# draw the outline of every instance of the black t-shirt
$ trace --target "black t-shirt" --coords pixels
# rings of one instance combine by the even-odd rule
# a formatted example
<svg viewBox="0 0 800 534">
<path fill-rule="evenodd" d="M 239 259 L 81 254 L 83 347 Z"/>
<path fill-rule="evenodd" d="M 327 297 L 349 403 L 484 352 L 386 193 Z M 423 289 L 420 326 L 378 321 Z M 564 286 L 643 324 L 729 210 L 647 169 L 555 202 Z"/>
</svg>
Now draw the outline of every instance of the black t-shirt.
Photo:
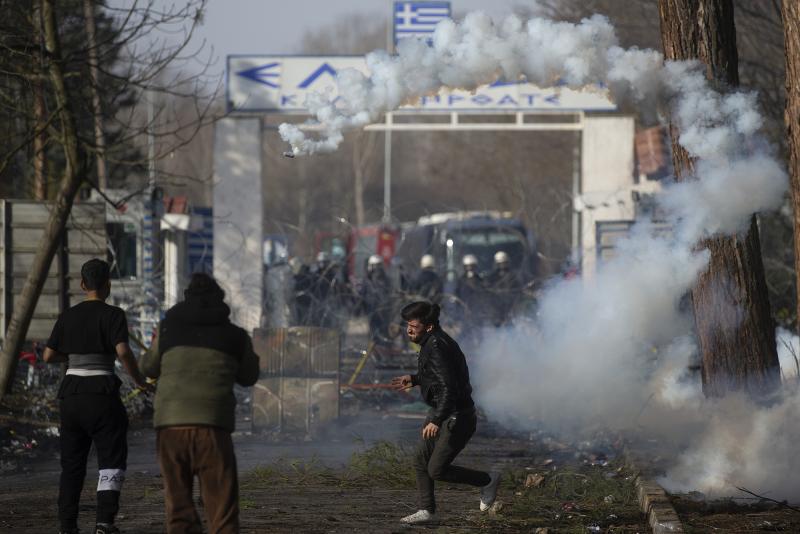
<svg viewBox="0 0 800 534">
<path fill-rule="evenodd" d="M 129 341 L 126 316 L 123 310 L 98 300 L 88 300 L 80 303 L 63 312 L 58 319 L 47 343 L 48 347 L 60 353 L 67 354 L 116 354 L 116 344 Z"/>
</svg>

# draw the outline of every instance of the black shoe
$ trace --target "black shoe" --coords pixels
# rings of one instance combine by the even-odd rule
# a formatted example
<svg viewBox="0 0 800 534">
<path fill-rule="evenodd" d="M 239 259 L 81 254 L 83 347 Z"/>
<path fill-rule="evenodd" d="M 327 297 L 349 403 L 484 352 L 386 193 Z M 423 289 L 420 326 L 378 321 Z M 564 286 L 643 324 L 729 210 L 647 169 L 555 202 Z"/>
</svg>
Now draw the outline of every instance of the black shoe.
<svg viewBox="0 0 800 534">
<path fill-rule="evenodd" d="M 112 524 L 97 524 L 95 528 L 95 534 L 120 534 L 120 530 L 116 526 Z"/>
</svg>

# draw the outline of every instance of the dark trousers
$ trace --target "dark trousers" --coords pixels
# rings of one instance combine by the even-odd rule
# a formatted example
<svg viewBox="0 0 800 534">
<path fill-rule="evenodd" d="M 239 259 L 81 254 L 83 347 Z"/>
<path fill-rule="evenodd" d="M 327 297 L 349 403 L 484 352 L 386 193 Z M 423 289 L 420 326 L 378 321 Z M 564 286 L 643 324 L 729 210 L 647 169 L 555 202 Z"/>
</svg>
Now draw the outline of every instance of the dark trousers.
<svg viewBox="0 0 800 534">
<path fill-rule="evenodd" d="M 466 445 L 476 430 L 477 417 L 473 412 L 468 414 L 459 414 L 448 419 L 442 424 L 436 437 L 421 440 L 416 452 L 414 462 L 415 466 L 419 508 L 435 513 L 436 507 L 434 492 L 434 481 L 439 481 L 477 486 L 486 486 L 490 481 L 490 476 L 485 472 L 452 465 L 455 458 Z"/>
<path fill-rule="evenodd" d="M 228 431 L 213 427 L 187 426 L 158 429 L 157 440 L 158 457 L 165 488 L 166 529 L 169 534 L 202 534 L 202 524 L 195 508 L 192 496 L 194 476 L 198 476 L 201 496 L 210 534 L 235 534 L 239 532 L 239 513 L 237 467 L 231 435 Z"/>
<path fill-rule="evenodd" d="M 96 519 L 97 523 L 113 523 L 119 508 L 119 497 L 126 470 L 128 417 L 118 396 L 97 394 L 75 394 L 64 397 L 60 403 L 61 426 L 60 431 L 61 463 L 62 470 L 60 480 L 58 503 L 59 520 L 63 530 L 76 529 L 79 503 L 87 468 L 87 459 L 92 443 L 95 445 L 99 469 Z"/>
</svg>

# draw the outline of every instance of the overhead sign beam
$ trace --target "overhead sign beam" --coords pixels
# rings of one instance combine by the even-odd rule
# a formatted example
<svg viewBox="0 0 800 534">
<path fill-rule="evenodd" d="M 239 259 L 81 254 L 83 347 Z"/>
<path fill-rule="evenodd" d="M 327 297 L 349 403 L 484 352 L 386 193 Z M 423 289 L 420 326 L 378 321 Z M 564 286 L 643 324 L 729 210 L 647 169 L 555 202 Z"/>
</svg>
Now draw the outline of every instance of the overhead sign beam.
<svg viewBox="0 0 800 534">
<path fill-rule="evenodd" d="M 529 115 L 524 112 L 516 112 L 514 122 L 461 122 L 461 113 L 451 112 L 449 122 L 435 122 L 415 121 L 394 122 L 394 113 L 386 113 L 384 122 L 367 125 L 364 129 L 370 131 L 493 131 L 507 130 L 528 131 L 581 131 L 584 126 L 584 112 L 573 113 L 576 120 L 569 122 L 564 121 L 558 122 L 529 122 L 524 119 Z M 315 125 L 307 125 L 311 128 Z"/>
</svg>

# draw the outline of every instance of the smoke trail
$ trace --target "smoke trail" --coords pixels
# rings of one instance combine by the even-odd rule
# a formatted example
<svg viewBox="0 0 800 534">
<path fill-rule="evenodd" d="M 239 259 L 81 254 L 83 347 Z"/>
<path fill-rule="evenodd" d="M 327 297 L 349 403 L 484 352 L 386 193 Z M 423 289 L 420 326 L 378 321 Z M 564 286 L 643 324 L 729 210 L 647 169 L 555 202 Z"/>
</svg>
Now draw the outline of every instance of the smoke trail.
<svg viewBox="0 0 800 534">
<path fill-rule="evenodd" d="M 523 74 L 531 84 L 549 85 L 558 80 L 572 88 L 584 88 L 605 79 L 616 96 L 651 97 L 655 93 L 645 83 L 651 83 L 662 67 L 662 57 L 654 51 L 626 50 L 619 48 L 613 28 L 606 18 L 598 15 L 577 24 L 555 22 L 545 19 L 534 18 L 524 23 L 519 17 L 511 16 L 498 26 L 484 13 L 471 13 L 460 23 L 448 20 L 438 23 L 431 47 L 421 40 L 407 39 L 401 41 L 394 56 L 380 50 L 366 55 L 369 77 L 353 69 L 342 70 L 337 77 L 339 99 L 335 100 L 328 95 L 312 94 L 305 104 L 322 128 L 322 139 L 308 138 L 296 125 L 282 124 L 279 131 L 283 139 L 291 144 L 295 155 L 335 150 L 342 141 L 342 129 L 362 126 L 378 119 L 381 114 L 446 88 L 474 89 L 501 76 L 508 80 L 518 80 Z M 664 84 L 654 83 L 659 88 Z"/>
<path fill-rule="evenodd" d="M 323 138 L 311 139 L 295 126 L 283 124 L 279 131 L 297 155 L 333 150 L 341 143 L 343 129 L 375 122 L 383 113 L 445 88 L 473 89 L 500 77 L 514 81 L 523 76 L 530 82 L 545 87 L 556 81 L 581 90 L 603 81 L 613 101 L 635 103 L 650 116 L 666 110 L 681 133 L 678 142 L 696 159 L 694 179 L 666 188 L 659 198 L 673 230 L 669 237 L 654 237 L 645 224 L 638 224 L 612 260 L 600 264 L 590 281 L 564 281 L 549 288 L 540 299 L 538 328 L 535 334 L 523 327 L 487 334 L 473 362 L 476 397 L 489 415 L 525 427 L 547 427 L 565 432 L 580 432 L 594 426 L 624 430 L 635 425 L 647 431 L 673 428 L 688 432 L 683 436 L 693 445 L 664 480 L 673 489 L 698 489 L 711 494 L 729 492 L 735 483 L 792 499 L 800 493 L 794 474 L 800 471 L 800 458 L 792 453 L 798 430 L 785 431 L 786 421 L 797 421 L 800 394 L 791 393 L 767 410 L 734 396 L 713 403 L 703 400 L 697 378 L 686 370 L 696 356 L 690 321 L 682 309 L 682 299 L 707 264 L 707 255 L 694 249 L 702 237 L 741 232 L 754 212 L 778 208 L 786 187 L 786 174 L 759 133 L 764 121 L 757 108 L 755 93 L 739 91 L 722 94 L 711 88 L 699 61 L 666 62 L 655 50 L 622 49 L 607 18 L 595 15 L 576 24 L 533 18 L 525 22 L 513 16 L 496 26 L 487 15 L 472 13 L 460 23 L 445 21 L 437 26 L 431 47 L 419 41 L 403 40 L 395 57 L 380 51 L 367 55 L 370 76 L 347 70 L 338 75 L 339 102 L 317 94 L 306 103 L 323 129 Z"/>
</svg>

